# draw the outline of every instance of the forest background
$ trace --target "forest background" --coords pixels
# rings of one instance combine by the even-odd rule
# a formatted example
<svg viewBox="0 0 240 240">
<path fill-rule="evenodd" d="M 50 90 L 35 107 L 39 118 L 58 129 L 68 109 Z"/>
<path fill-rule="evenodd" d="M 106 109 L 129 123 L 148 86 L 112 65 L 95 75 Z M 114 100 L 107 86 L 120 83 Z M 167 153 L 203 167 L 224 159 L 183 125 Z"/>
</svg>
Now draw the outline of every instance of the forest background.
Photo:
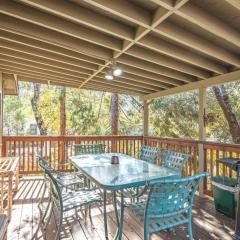
<svg viewBox="0 0 240 240">
<path fill-rule="evenodd" d="M 19 84 L 19 96 L 5 96 L 4 101 L 4 135 L 27 135 L 36 134 L 33 130 L 34 125 L 37 129 L 37 134 L 45 135 L 57 135 L 61 134 L 72 135 L 109 135 L 113 134 L 124 135 L 142 135 L 142 123 L 143 103 L 140 98 L 124 95 L 120 95 L 102 92 L 61 87 L 21 82 Z M 152 101 L 149 107 L 149 135 L 165 137 L 198 139 L 198 91 L 192 91 L 175 95 L 158 98 Z M 214 122 L 207 125 L 207 139 L 214 141 L 240 143 L 240 81 L 207 89 L 207 105 L 206 114 L 212 114 L 214 117 Z M 113 126 L 113 121 L 117 122 L 117 126 Z"/>
</svg>

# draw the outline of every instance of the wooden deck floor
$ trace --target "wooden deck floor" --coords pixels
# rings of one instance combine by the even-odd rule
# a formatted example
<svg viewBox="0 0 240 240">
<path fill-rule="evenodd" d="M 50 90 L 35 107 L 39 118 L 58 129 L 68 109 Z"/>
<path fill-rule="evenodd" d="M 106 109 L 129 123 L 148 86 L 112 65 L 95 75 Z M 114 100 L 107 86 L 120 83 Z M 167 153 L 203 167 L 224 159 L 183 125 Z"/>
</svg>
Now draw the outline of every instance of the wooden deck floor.
<svg viewBox="0 0 240 240">
<path fill-rule="evenodd" d="M 28 240 L 32 239 L 41 240 L 43 239 L 50 240 L 54 239 L 55 229 L 56 223 L 58 218 L 56 210 L 53 215 L 49 226 L 45 233 L 43 230 L 41 224 L 39 224 L 40 215 L 40 211 L 37 204 L 43 188 L 43 182 L 41 178 L 23 178 L 20 182 L 19 190 L 14 198 L 13 216 L 8 229 L 8 240 Z M 231 240 L 234 229 L 234 221 L 229 218 L 224 216 L 220 213 L 216 213 L 212 201 L 207 198 L 201 199 L 196 197 L 194 204 L 193 215 L 193 227 L 194 239 L 201 240 L 210 240 L 214 239 Z M 86 222 L 82 213 L 75 214 L 74 212 L 70 212 L 65 215 L 64 225 L 61 233 L 62 239 L 75 240 L 99 240 L 104 239 L 104 234 L 102 208 L 93 208 L 92 215 L 93 220 L 92 224 L 88 218 Z M 124 240 L 139 240 L 143 239 L 143 227 L 126 211 L 124 227 Z M 169 232 L 164 232 L 158 235 L 153 235 L 152 240 L 161 239 L 165 240 L 169 239 L 176 240 L 182 239 L 180 240 L 188 239 L 186 225 Z M 116 229 L 116 224 L 111 204 L 108 207 L 109 233 L 109 239 L 112 239 Z"/>
</svg>

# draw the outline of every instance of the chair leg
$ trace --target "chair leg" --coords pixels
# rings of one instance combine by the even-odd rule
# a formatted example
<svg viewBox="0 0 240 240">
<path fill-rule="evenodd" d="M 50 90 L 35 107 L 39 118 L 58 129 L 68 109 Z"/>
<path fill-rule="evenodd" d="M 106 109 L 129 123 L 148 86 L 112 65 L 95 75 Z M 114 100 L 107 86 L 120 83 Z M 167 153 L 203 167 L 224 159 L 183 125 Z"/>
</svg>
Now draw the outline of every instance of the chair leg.
<svg viewBox="0 0 240 240">
<path fill-rule="evenodd" d="M 88 210 L 90 222 L 92 223 L 91 209 L 91 205 L 89 205 Z"/>
<path fill-rule="evenodd" d="M 149 240 L 150 238 L 149 239 L 150 235 L 147 228 L 144 228 L 144 240 Z"/>
<path fill-rule="evenodd" d="M 51 202 L 51 197 L 49 197 L 48 200 L 47 206 L 43 215 L 41 219 L 42 222 L 44 222 L 44 220 L 49 210 L 49 209 Z"/>
<path fill-rule="evenodd" d="M 57 227 L 57 230 L 55 240 L 60 240 L 60 235 L 62 226 L 63 218 L 63 212 L 64 211 L 60 210 L 60 216 L 59 223 Z"/>
<path fill-rule="evenodd" d="M 38 203 L 38 207 L 39 206 L 43 203 L 43 198 L 44 200 L 45 193 L 47 189 L 46 183 L 44 183 L 44 188 L 40 199 Z"/>
<path fill-rule="evenodd" d="M 44 225 L 43 229 L 46 230 L 46 229 L 49 224 L 53 211 L 53 203 L 51 200 L 49 208 L 49 216 L 48 216 L 45 224 Z"/>
<path fill-rule="evenodd" d="M 189 214 L 188 219 L 189 220 L 188 223 L 188 228 L 189 240 L 193 240 L 192 225 L 192 219 L 191 214 Z"/>
</svg>

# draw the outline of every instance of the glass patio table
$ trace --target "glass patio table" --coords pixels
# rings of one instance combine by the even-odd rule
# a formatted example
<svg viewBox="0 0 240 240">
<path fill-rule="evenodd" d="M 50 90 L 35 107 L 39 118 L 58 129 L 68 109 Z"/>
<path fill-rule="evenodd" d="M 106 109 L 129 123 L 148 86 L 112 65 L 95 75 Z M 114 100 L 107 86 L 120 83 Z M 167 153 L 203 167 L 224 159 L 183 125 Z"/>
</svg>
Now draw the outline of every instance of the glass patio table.
<svg viewBox="0 0 240 240">
<path fill-rule="evenodd" d="M 117 223 L 118 228 L 114 239 L 122 239 L 122 235 L 124 214 L 124 198 L 126 195 L 123 189 L 143 186 L 147 186 L 149 182 L 157 180 L 167 179 L 179 177 L 179 173 L 170 169 L 146 162 L 132 157 L 124 154 L 116 153 L 106 153 L 102 154 L 91 154 L 81 155 L 70 157 L 70 162 L 79 170 L 89 179 L 99 186 L 103 190 L 104 202 L 104 215 L 105 235 L 107 240 L 108 238 L 107 213 L 106 212 L 107 191 L 113 191 L 113 202 Z M 119 160 L 119 164 L 111 164 L 111 156 L 118 156 Z M 118 217 L 117 204 L 117 194 L 119 194 L 120 200 L 120 210 L 121 214 Z"/>
</svg>

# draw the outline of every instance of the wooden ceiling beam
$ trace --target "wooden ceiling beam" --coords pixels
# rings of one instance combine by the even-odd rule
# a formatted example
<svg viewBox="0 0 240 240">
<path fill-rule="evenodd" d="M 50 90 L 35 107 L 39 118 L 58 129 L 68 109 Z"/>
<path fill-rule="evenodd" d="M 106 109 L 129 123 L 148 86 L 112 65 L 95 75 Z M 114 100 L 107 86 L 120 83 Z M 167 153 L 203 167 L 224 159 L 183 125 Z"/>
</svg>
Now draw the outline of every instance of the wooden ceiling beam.
<svg viewBox="0 0 240 240">
<path fill-rule="evenodd" d="M 167 77 L 163 75 L 157 74 L 153 72 L 142 70 L 142 68 L 133 66 L 131 66 L 128 64 L 119 64 L 119 66 L 123 69 L 124 73 L 128 73 L 136 76 L 137 77 L 144 77 L 144 78 L 153 80 L 165 85 L 168 87 L 174 86 L 178 86 L 183 84 L 183 82 L 179 80 L 173 78 Z"/>
<path fill-rule="evenodd" d="M 51 81 L 47 79 L 35 76 L 36 77 L 32 77 L 21 75 L 17 75 L 19 81 L 35 83 L 45 84 L 49 85 L 49 81 L 50 81 L 50 85 L 59 86 L 63 86 L 77 88 L 78 86 L 78 85 L 71 82 L 62 82 L 55 80 L 51 80 Z"/>
<path fill-rule="evenodd" d="M 38 63 L 48 66 L 56 67 L 67 70 L 68 74 L 70 70 L 70 76 L 78 77 L 79 75 L 77 74 L 82 73 L 84 73 L 91 74 L 91 70 L 90 72 L 86 72 L 81 69 L 82 68 L 70 66 L 69 65 L 65 63 L 59 64 L 58 62 L 50 61 L 47 59 L 37 58 L 31 55 L 15 52 L 11 50 L 2 48 L 0 46 L 0 51 L 3 56 L 5 56 L 6 57 L 1 60 L 9 60 L 15 62 L 13 63 L 18 63 L 18 59 L 20 59 L 22 64 L 26 62 L 27 66 L 32 66 L 31 62 L 35 63 L 39 64 Z M 145 78 L 145 82 L 141 81 L 137 81 L 138 85 L 135 84 L 134 86 L 139 86 L 143 85 L 147 89 L 153 90 L 157 90 L 164 89 L 159 86 L 160 84 L 158 82 L 158 86 L 155 82 L 155 86 L 151 86 L 151 84 L 143 84 L 147 81 Z M 131 82 L 136 83 L 135 79 L 131 78 L 130 79 L 126 78 L 124 79 L 127 79 L 131 86 Z M 43 65 L 33 65 L 33 67 L 37 67 L 39 68 Z M 102 74 L 102 78 L 104 78 L 104 74 Z M 58 72 L 62 73 L 61 69 Z M 122 80 L 120 79 L 119 79 L 120 82 Z M 126 76 L 125 72 L 124 75 Z M 67 73 L 65 72 L 63 72 L 63 73 Z"/>
<path fill-rule="evenodd" d="M 16 33 L 23 36 L 29 37 L 33 39 L 38 40 L 49 43 L 82 53 L 105 60 L 111 58 L 113 54 L 112 50 L 96 45 L 90 43 L 70 36 L 54 31 L 45 28 L 40 26 L 20 20 L 16 20 L 15 18 L 0 14 L 0 29 L 13 33 Z M 18 27 L 21 26 L 21 28 Z"/>
<path fill-rule="evenodd" d="M 64 56 L 72 59 L 79 60 L 99 65 L 103 65 L 104 64 L 104 60 L 103 60 L 89 56 L 86 53 L 85 55 L 79 52 L 74 51 L 64 45 L 65 46 L 57 46 L 52 44 L 47 41 L 41 41 L 34 39 L 30 37 L 26 37 L 15 33 L 4 31 L 0 29 L 0 39 L 5 40 L 9 46 L 20 46 L 14 48 L 19 49 L 27 49 L 24 47 L 29 47 L 33 50 L 29 52 L 34 52 L 34 54 L 37 54 L 42 55 L 42 53 L 46 53 L 46 55 L 50 54 L 52 53 L 57 55 L 55 56 Z"/>
<path fill-rule="evenodd" d="M 21 67 L 11 64 L 7 64 L 0 62 L 0 68 L 2 72 L 14 73 L 18 75 L 22 75 L 32 77 L 34 80 L 34 77 L 38 77 L 43 79 L 43 78 L 49 81 L 55 80 L 67 82 L 65 81 L 68 81 L 78 85 L 79 86 L 82 82 L 82 80 L 74 80 L 71 78 L 66 78 L 57 76 L 59 75 L 49 74 L 41 70 L 37 71 L 34 69 L 25 67 Z"/>
<path fill-rule="evenodd" d="M 126 0 L 116 0 L 112 1 L 106 0 L 83 0 L 85 2 L 92 5 L 93 6 L 98 8 L 109 12 L 112 14 L 116 15 L 121 18 L 125 19 L 138 25 L 142 25 L 146 27 L 148 27 L 152 22 L 152 17 L 150 13 L 144 9 L 135 5 L 130 2 Z M 82 0 L 75 0 L 75 2 L 81 4 Z"/>
<path fill-rule="evenodd" d="M 227 72 L 226 68 L 220 64 L 206 58 L 198 54 L 196 54 L 178 46 L 170 43 L 162 39 L 158 38 L 154 36 L 147 35 L 139 41 L 138 42 L 137 44 L 146 48 L 153 50 L 153 51 L 161 53 L 174 58 L 194 65 L 208 70 L 219 74 L 222 74 Z"/>
<path fill-rule="evenodd" d="M 63 71 L 54 71 L 44 67 L 44 68 L 40 67 L 37 65 L 32 66 L 29 62 L 25 62 L 21 60 L 21 62 L 15 60 L 10 58 L 11 59 L 5 58 L 1 58 L 0 62 L 1 66 L 4 66 L 14 68 L 14 69 L 27 71 L 28 73 L 35 74 L 33 73 L 39 74 L 43 74 L 43 75 L 48 77 L 49 78 L 54 78 L 56 77 L 61 80 L 68 79 L 77 83 L 81 84 L 86 77 L 86 75 L 78 74 L 74 74 L 68 75 L 70 74 Z M 129 86 L 130 89 L 134 88 L 137 90 L 143 91 L 144 89 L 145 88 L 140 85 L 142 84 L 137 84 L 131 80 L 127 82 L 115 81 L 113 82 L 117 84 L 117 85 L 124 86 Z M 109 82 L 103 78 L 105 77 L 102 77 L 101 82 L 103 85 L 108 83 Z M 146 88 L 145 92 L 147 92 L 149 88 Z M 151 87 L 150 91 L 154 91 Z M 155 92 L 157 89 L 156 87 Z"/>
<path fill-rule="evenodd" d="M 165 67 L 181 72 L 192 75 L 193 76 L 204 79 L 210 77 L 210 73 L 207 71 L 197 67 L 193 66 L 190 65 L 177 60 L 174 60 L 171 58 L 155 52 L 151 50 L 145 49 L 138 46 L 134 46 L 125 53 L 127 54 L 137 58 Z"/>
<path fill-rule="evenodd" d="M 133 30 L 129 28 L 125 30 L 126 26 L 101 15 L 92 12 L 87 9 L 84 9 L 78 5 L 69 2 L 56 0 L 52 1 L 44 0 L 40 2 L 26 0 L 22 0 L 19 2 L 23 2 L 35 7 L 66 18 L 79 23 L 86 24 L 86 25 L 111 34 L 112 33 L 117 36 L 123 38 L 127 40 L 133 40 Z M 213 69 L 218 73 L 225 73 L 227 70 L 220 66 L 216 66 L 217 70 Z M 156 18 L 157 20 L 161 19 L 159 15 L 162 14 L 163 8 L 160 8 L 156 13 L 154 19 Z M 204 67 L 214 65 L 211 61 L 207 60 Z M 202 58 L 200 55 L 196 58 L 191 58 L 194 59 Z M 199 78 L 206 78 L 203 75 Z M 170 46 L 169 50 L 171 51 L 171 43 Z M 182 57 L 177 59 L 183 60 Z M 183 1 L 180 2 L 183 4 Z M 148 46 L 147 44 L 144 46 Z M 176 55 L 172 55 L 173 57 Z"/>
<path fill-rule="evenodd" d="M 158 65 L 153 63 L 150 63 L 141 59 L 138 59 L 134 57 L 126 55 L 122 55 L 122 56 L 118 58 L 118 62 L 121 63 L 125 64 L 138 68 L 142 69 L 142 70 L 151 72 L 162 75 L 179 80 L 185 82 L 190 82 L 195 81 L 198 79 L 196 77 L 172 70 Z"/>
<path fill-rule="evenodd" d="M 136 90 L 143 93 L 143 94 L 148 92 L 149 93 L 154 91 L 154 92 L 157 90 L 153 90 L 145 88 L 140 85 L 141 86 L 132 83 L 131 81 L 131 83 L 127 83 L 120 81 L 117 80 L 119 79 L 109 80 L 111 81 L 106 80 L 103 78 L 97 76 L 92 79 L 92 80 L 101 84 L 104 86 L 104 85 L 117 86 L 128 88 L 134 90 Z"/>
<path fill-rule="evenodd" d="M 43 84 L 48 84 L 49 86 L 49 81 L 50 81 L 50 85 L 63 86 L 68 87 L 77 88 L 80 86 L 78 85 L 68 81 L 64 82 L 59 82 L 58 80 L 48 80 L 48 79 L 35 76 L 33 77 L 18 75 L 18 79 L 19 81 L 28 82 L 35 82 Z M 121 94 L 126 93 L 130 95 L 134 95 L 137 96 L 142 95 L 135 92 L 130 91 L 126 90 L 123 91 L 123 90 L 116 88 L 102 87 L 101 85 L 91 84 L 90 85 L 86 86 L 85 87 L 90 90 L 98 91 L 111 92 L 115 92 Z"/>
<path fill-rule="evenodd" d="M 204 88 L 210 87 L 216 85 L 223 84 L 229 82 L 236 81 L 240 79 L 240 70 L 238 70 L 233 72 L 232 72 L 209 78 L 209 79 L 187 84 L 185 85 L 162 91 L 153 93 L 142 97 L 143 100 L 149 100 L 155 98 L 164 96 L 173 95 L 179 93 L 190 91 L 197 89 L 200 87 L 206 87 Z"/>
<path fill-rule="evenodd" d="M 16 69 L 11 67 L 7 68 L 0 63 L 0 71 L 3 72 L 14 73 L 18 75 L 25 76 L 29 78 L 30 82 L 37 82 L 42 83 L 38 81 L 40 80 L 38 79 L 44 79 L 46 83 L 50 83 L 51 85 L 55 85 L 55 83 L 65 83 L 65 86 L 70 86 L 74 85 L 74 87 L 79 87 L 80 82 L 78 81 L 73 81 L 72 79 L 66 78 L 60 78 L 57 76 L 47 76 L 44 74 L 40 74 L 36 72 L 26 71 L 25 69 L 21 70 L 23 69 L 16 70 Z M 105 83 L 107 84 L 100 83 L 101 88 L 99 87 L 100 90 L 104 90 L 105 88 L 105 92 L 109 87 L 110 85 L 111 89 L 112 89 L 116 88 L 115 89 L 119 90 L 124 93 L 124 92 L 129 91 L 129 88 L 124 86 L 118 87 L 120 86 L 116 85 L 112 88 L 112 84 Z M 133 89 L 130 88 L 130 92 L 135 92 L 135 94 L 140 95 L 144 94 L 142 93 L 144 92 Z"/>
<path fill-rule="evenodd" d="M 47 65 L 61 67 L 59 68 L 74 70 L 78 72 L 79 71 L 81 72 L 82 69 L 87 69 L 87 71 L 84 70 L 84 73 L 90 73 L 94 70 L 98 70 L 98 65 L 97 65 L 82 61 L 57 55 L 58 54 L 50 53 L 51 54 L 42 53 L 38 49 L 36 52 L 32 49 L 28 47 L 22 47 L 14 46 L 10 43 L 11 44 L 5 44 L 2 40 L 2 44 L 0 47 L 0 53 L 5 55 L 19 58 L 32 61 L 38 63 L 42 63 Z"/>
<path fill-rule="evenodd" d="M 120 89 L 112 87 L 113 88 L 108 87 L 104 87 L 100 84 L 92 83 L 87 83 L 84 87 L 83 89 L 93 90 L 95 91 L 108 92 L 112 93 L 125 94 L 135 96 L 143 96 L 143 94 L 139 93 L 133 91 L 125 90 L 124 91 Z"/>
<path fill-rule="evenodd" d="M 31 8 L 18 3 L 6 0 L 2 0 L 1 5 L 0 12 L 18 19 L 32 23 L 42 27 L 56 31 L 63 34 L 89 42 L 93 44 L 103 46 L 103 47 L 115 50 L 121 50 L 122 45 L 122 41 L 118 39 L 102 33 L 101 32 L 97 32 L 91 29 L 85 27 L 49 14 L 43 12 L 36 9 Z"/>
<path fill-rule="evenodd" d="M 134 36 L 134 29 L 126 25 L 122 24 L 103 15 L 94 12 L 86 8 L 84 8 L 77 4 L 73 3 L 69 1 L 59 0 L 50 0 L 52 1 L 46 0 L 37 1 L 27 0 L 20 0 L 20 2 L 26 3 L 26 4 L 37 8 L 47 12 L 66 19 L 73 21 L 73 22 L 82 24 L 100 31 L 103 31 L 111 35 L 113 35 L 119 38 L 125 38 L 123 39 L 133 40 Z"/>
<path fill-rule="evenodd" d="M 133 86 L 142 87 L 148 90 L 155 91 L 157 91 L 157 89 L 161 90 L 166 89 L 166 88 L 159 86 L 160 84 L 157 85 L 156 83 L 155 85 L 149 84 L 149 83 L 146 79 L 142 80 L 135 77 L 133 78 L 129 78 L 127 73 L 125 73 L 120 77 L 118 77 L 115 79 L 116 81 L 126 83 Z M 105 80 L 103 81 L 110 81 L 105 79 L 105 74 L 101 73 L 96 77 L 103 79 Z"/>
<path fill-rule="evenodd" d="M 240 67 L 240 58 L 239 56 L 228 51 L 204 39 L 181 28 L 176 26 L 172 23 L 168 22 L 164 22 L 154 29 L 154 31 L 170 39 L 180 43 L 186 46 L 196 50 L 204 54 L 233 65 L 239 67 Z"/>
<path fill-rule="evenodd" d="M 196 6 L 193 3 L 189 2 L 189 3 L 183 6 L 180 10 L 176 11 L 176 14 L 187 20 L 192 23 L 193 23 L 207 31 L 221 38 L 238 47 L 240 47 L 240 32 L 230 27 L 230 26 L 219 19 Z"/>
<path fill-rule="evenodd" d="M 34 62 L 32 60 L 28 60 L 21 58 L 20 53 L 18 57 L 4 55 L 0 53 L 0 60 L 7 61 L 19 64 L 24 65 L 31 67 L 36 67 L 34 68 L 45 70 L 50 72 L 61 73 L 66 75 L 67 76 L 80 76 L 84 78 L 87 78 L 90 74 L 91 76 L 92 71 L 84 69 L 79 68 L 75 69 L 65 67 L 65 65 L 60 67 L 57 65 L 50 65 L 46 63 Z"/>
<path fill-rule="evenodd" d="M 138 77 L 138 75 L 131 74 L 133 73 L 124 72 L 124 73 L 121 77 L 121 78 L 131 80 L 133 80 L 140 83 L 149 85 L 150 86 L 155 87 L 159 87 L 165 89 L 172 87 L 172 85 L 161 82 L 140 76 L 140 73 Z M 102 73 L 101 73 L 101 74 L 105 75 Z"/>
<path fill-rule="evenodd" d="M 238 0 L 224 0 L 226 1 L 234 7 L 239 10 L 240 10 L 240 1 Z"/>
<path fill-rule="evenodd" d="M 39 69 L 35 67 L 23 65 L 23 64 L 6 61 L 0 60 L 0 63 L 1 67 L 6 69 L 7 70 L 12 70 L 17 72 L 21 71 L 21 73 L 27 72 L 25 73 L 30 74 L 34 74 L 38 75 L 38 74 L 47 78 L 57 78 L 60 80 L 68 79 L 79 84 L 79 85 L 83 82 L 85 78 L 83 76 L 79 75 L 78 77 L 74 77 L 60 73 L 52 72 L 47 70 L 41 69 Z"/>
</svg>

